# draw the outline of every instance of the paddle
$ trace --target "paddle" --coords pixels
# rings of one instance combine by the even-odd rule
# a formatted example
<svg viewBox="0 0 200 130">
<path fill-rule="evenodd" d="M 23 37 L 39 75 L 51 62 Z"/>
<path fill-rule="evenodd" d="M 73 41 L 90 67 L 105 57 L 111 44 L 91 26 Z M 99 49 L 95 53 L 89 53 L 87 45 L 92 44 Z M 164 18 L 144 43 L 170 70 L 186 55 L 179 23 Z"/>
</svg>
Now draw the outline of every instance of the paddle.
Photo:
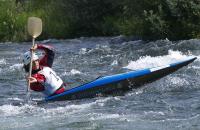
<svg viewBox="0 0 200 130">
<path fill-rule="evenodd" d="M 35 46 L 35 38 L 36 38 L 41 34 L 42 30 L 42 20 L 40 18 L 34 17 L 29 17 L 28 20 L 28 26 L 27 24 L 28 28 L 28 32 L 32 37 L 32 48 Z M 31 77 L 32 67 L 33 54 L 33 50 L 31 49 L 31 60 L 29 68 L 29 78 Z M 28 80 L 27 94 L 29 92 L 30 86 L 30 80 Z"/>
</svg>

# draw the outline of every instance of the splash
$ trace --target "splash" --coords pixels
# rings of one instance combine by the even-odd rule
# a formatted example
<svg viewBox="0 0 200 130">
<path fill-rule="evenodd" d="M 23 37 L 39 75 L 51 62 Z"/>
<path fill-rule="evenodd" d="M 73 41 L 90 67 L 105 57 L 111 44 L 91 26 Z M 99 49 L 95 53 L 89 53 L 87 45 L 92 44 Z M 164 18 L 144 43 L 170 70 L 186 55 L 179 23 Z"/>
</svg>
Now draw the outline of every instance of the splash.
<svg viewBox="0 0 200 130">
<path fill-rule="evenodd" d="M 95 120 L 99 120 L 112 119 L 121 119 L 122 117 L 122 115 L 118 114 L 105 114 L 93 113 L 91 118 L 89 119 L 93 121 Z"/>
<path fill-rule="evenodd" d="M 8 105 L 4 105 L 0 107 L 0 111 L 1 115 L 11 116 L 12 115 L 16 115 L 20 113 L 19 107 L 17 106 Z"/>
<path fill-rule="evenodd" d="M 111 66 L 117 66 L 118 65 L 118 61 L 116 60 L 114 60 L 111 64 Z"/>
<path fill-rule="evenodd" d="M 3 117 L 12 116 L 22 115 L 23 116 L 28 114 L 29 115 L 33 115 L 31 114 L 38 115 L 38 116 L 45 113 L 46 117 L 51 117 L 55 115 L 56 116 L 62 116 L 64 114 L 71 114 L 76 113 L 81 111 L 86 110 L 93 106 L 97 104 L 96 102 L 91 102 L 87 103 L 83 103 L 75 105 L 73 104 L 69 104 L 62 106 L 53 108 L 49 108 L 41 107 L 36 105 L 28 104 L 24 104 L 17 106 L 11 104 L 7 104 L 0 106 L 0 117 L 3 116 Z"/>
<path fill-rule="evenodd" d="M 179 86 L 190 85 L 190 84 L 186 79 L 178 77 L 170 77 L 170 78 L 169 82 L 170 80 L 171 84 L 178 86 L 177 85 Z"/>
<path fill-rule="evenodd" d="M 40 111 L 40 113 L 43 109 L 36 106 L 26 104 L 21 106 L 16 106 L 9 104 L 4 105 L 0 106 L 0 115 L 3 116 L 15 116 L 20 114 L 29 113 L 34 113 L 34 111 L 36 112 Z"/>
<path fill-rule="evenodd" d="M 74 69 L 73 69 L 69 72 L 66 71 L 61 74 L 61 76 L 68 76 L 77 75 L 84 74 L 78 70 Z"/>
<path fill-rule="evenodd" d="M 149 68 L 160 66 L 161 66 L 175 62 L 185 59 L 186 59 L 190 56 L 189 55 L 185 55 L 181 53 L 183 52 L 170 50 L 168 51 L 168 55 L 154 57 L 148 56 L 141 57 L 136 61 L 132 61 L 126 66 L 122 68 L 126 68 L 134 70 L 140 69 Z"/>
<path fill-rule="evenodd" d="M 10 65 L 9 70 L 13 71 L 18 70 L 22 70 L 22 68 L 23 64 L 15 64 L 11 66 Z"/>
<path fill-rule="evenodd" d="M 87 52 L 87 48 L 81 48 L 79 52 L 80 56 L 82 54 L 86 54 Z"/>
<path fill-rule="evenodd" d="M 81 72 L 75 69 L 72 69 L 70 72 L 72 75 L 81 74 Z"/>
<path fill-rule="evenodd" d="M 0 59 L 0 65 L 5 65 L 6 64 L 6 60 L 4 59 Z"/>
</svg>

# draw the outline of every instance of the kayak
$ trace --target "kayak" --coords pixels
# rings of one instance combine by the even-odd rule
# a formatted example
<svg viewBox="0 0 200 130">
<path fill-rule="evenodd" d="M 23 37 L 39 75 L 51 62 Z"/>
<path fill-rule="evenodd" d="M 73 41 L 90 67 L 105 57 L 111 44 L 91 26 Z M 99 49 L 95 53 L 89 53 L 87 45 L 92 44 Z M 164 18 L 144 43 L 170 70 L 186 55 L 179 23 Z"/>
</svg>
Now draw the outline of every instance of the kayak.
<svg viewBox="0 0 200 130">
<path fill-rule="evenodd" d="M 44 100 L 45 102 L 52 101 L 77 100 L 76 99 L 90 98 L 100 96 L 114 95 L 126 92 L 126 91 L 137 88 L 147 83 L 150 83 L 163 77 L 170 74 L 187 65 L 191 63 L 196 59 L 198 59 L 195 57 L 190 57 L 186 59 L 181 61 L 166 65 L 162 66 L 144 69 L 140 70 L 132 71 L 125 73 L 118 74 L 107 76 L 101 77 L 92 81 L 74 88 L 67 90 L 64 92 L 60 94 L 55 95 L 46 97 Z"/>
</svg>

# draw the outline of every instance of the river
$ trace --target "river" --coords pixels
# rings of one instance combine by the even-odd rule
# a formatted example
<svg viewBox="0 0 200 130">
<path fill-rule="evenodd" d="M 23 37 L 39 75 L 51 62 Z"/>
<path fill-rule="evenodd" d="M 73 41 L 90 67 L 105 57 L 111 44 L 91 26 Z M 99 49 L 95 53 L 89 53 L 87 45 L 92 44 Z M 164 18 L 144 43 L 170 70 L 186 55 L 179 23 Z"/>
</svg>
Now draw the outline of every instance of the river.
<svg viewBox="0 0 200 130">
<path fill-rule="evenodd" d="M 72 88 L 90 81 L 100 76 L 110 75 L 123 72 L 129 69 L 134 70 L 159 66 L 178 61 L 189 56 L 196 56 L 198 59 L 191 64 L 181 69 L 174 73 L 152 83 L 145 85 L 138 89 L 135 89 L 126 93 L 122 96 L 116 96 L 100 97 L 89 99 L 46 103 L 38 105 L 33 101 L 27 103 L 25 73 L 22 68 L 22 54 L 30 48 L 31 43 L 27 42 L 21 43 L 0 43 L 0 108 L 0 129 L 3 130 L 46 130 L 44 129 L 53 130 L 134 130 L 183 130 L 200 129 L 200 81 L 199 83 L 200 75 L 200 40 L 195 39 L 178 41 L 174 42 L 167 40 L 162 40 L 147 42 L 140 40 L 125 40 L 121 37 L 103 38 L 82 38 L 66 40 L 56 40 L 52 39 L 43 41 L 41 43 L 52 45 L 56 49 L 56 53 L 53 68 L 62 79 L 67 82 L 72 82 L 66 88 Z M 42 94 L 31 91 L 31 100 L 42 100 Z"/>
</svg>

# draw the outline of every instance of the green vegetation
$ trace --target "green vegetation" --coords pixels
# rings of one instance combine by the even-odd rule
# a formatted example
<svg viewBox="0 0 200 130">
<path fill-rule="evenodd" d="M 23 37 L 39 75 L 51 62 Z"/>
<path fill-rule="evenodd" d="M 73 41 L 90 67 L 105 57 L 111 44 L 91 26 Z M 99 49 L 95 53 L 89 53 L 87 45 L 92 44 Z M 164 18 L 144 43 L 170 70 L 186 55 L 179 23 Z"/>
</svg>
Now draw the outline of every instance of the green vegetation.
<svg viewBox="0 0 200 130">
<path fill-rule="evenodd" d="M 34 16 L 42 18 L 43 22 L 43 32 L 40 39 L 55 38 L 61 39 L 86 36 L 109 36 L 118 35 L 137 36 L 146 39 L 151 40 L 168 38 L 174 40 L 196 38 L 200 38 L 200 4 L 199 0 L 0 0 L 0 41 L 22 41 L 31 40 L 26 31 L 27 17 Z"/>
</svg>

